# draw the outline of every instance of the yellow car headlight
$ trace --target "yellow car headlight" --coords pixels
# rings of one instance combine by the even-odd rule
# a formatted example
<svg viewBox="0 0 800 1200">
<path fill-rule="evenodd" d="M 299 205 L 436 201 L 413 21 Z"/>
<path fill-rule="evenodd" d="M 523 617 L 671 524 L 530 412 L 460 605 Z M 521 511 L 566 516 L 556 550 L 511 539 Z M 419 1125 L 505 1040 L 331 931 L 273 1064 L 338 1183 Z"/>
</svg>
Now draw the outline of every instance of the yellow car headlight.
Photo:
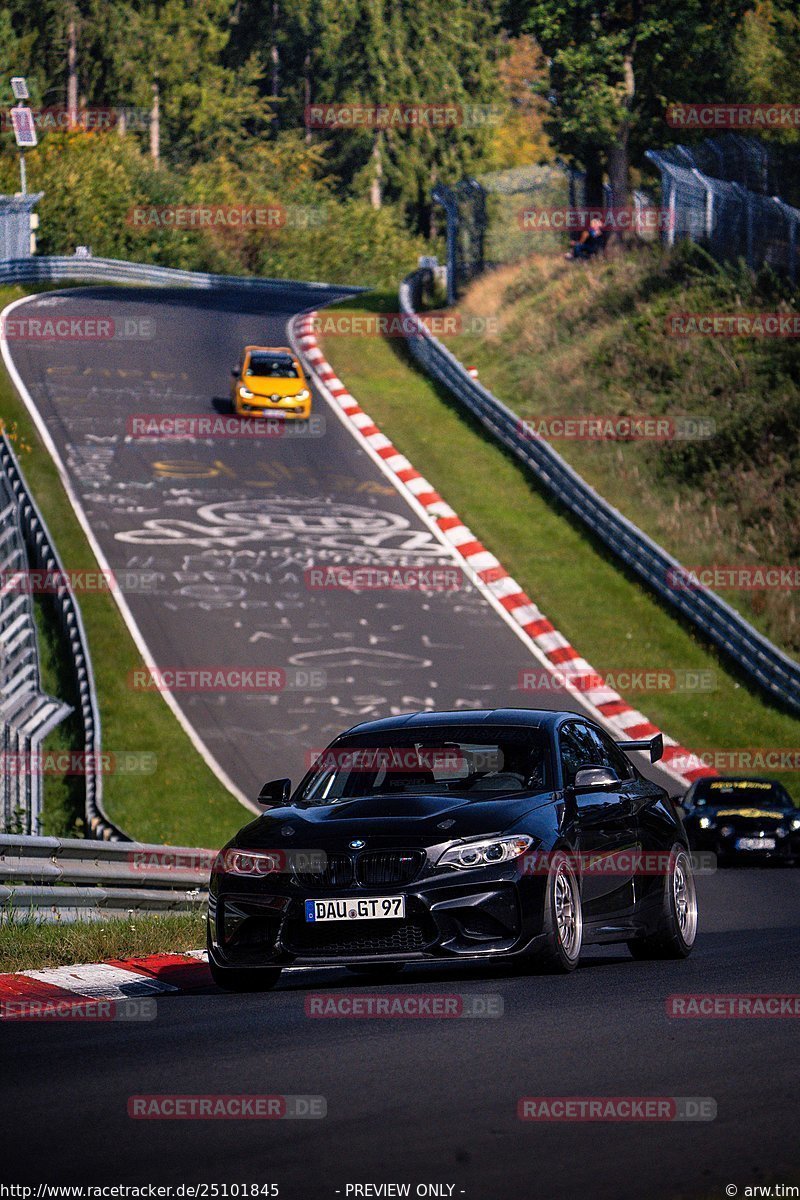
<svg viewBox="0 0 800 1200">
<path fill-rule="evenodd" d="M 307 401 L 310 397 L 310 390 L 304 389 L 291 398 L 298 401 Z"/>
<path fill-rule="evenodd" d="M 238 390 L 239 396 L 244 399 L 249 399 L 253 397 L 253 392 L 244 386 L 240 386 Z"/>
</svg>

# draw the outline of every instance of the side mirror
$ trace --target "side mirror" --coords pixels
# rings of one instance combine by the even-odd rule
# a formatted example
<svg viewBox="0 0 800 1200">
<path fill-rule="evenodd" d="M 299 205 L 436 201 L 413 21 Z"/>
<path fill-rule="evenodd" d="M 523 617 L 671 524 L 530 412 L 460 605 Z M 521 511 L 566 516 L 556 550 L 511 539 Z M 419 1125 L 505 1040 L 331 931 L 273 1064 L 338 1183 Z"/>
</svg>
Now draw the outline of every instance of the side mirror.
<svg viewBox="0 0 800 1200">
<path fill-rule="evenodd" d="M 257 796 L 257 803 L 264 808 L 279 807 L 287 803 L 291 794 L 291 779 L 283 778 L 266 782 Z"/>
<path fill-rule="evenodd" d="M 241 371 L 241 367 L 237 365 L 231 368 L 231 376 L 235 378 L 239 378 Z"/>
<path fill-rule="evenodd" d="M 587 767 L 578 769 L 572 789 L 577 793 L 589 793 L 615 787 L 620 783 L 618 775 L 613 769 L 604 767 Z"/>
</svg>

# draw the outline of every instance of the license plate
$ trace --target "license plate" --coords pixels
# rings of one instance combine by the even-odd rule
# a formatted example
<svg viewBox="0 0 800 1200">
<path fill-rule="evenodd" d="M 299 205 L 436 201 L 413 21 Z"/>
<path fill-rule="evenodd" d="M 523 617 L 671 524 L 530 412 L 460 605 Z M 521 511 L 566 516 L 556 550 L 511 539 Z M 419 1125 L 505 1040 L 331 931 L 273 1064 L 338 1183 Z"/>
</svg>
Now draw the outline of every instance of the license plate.
<svg viewBox="0 0 800 1200">
<path fill-rule="evenodd" d="M 405 917 L 405 896 L 397 897 L 381 897 L 309 900 L 305 900 L 305 921 L 311 923 L 338 921 L 395 919 Z"/>
<path fill-rule="evenodd" d="M 776 843 L 775 838 L 761 837 L 743 837 L 736 840 L 736 848 L 743 850 L 770 850 L 775 849 Z"/>
</svg>

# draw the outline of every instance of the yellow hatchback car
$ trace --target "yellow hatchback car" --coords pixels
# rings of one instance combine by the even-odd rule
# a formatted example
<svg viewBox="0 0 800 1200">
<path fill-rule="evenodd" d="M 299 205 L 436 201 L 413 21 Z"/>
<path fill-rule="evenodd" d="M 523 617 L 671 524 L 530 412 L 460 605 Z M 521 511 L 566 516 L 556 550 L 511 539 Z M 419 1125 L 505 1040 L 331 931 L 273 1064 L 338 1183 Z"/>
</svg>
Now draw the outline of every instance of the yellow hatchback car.
<svg viewBox="0 0 800 1200">
<path fill-rule="evenodd" d="M 309 418 L 311 410 L 311 393 L 301 365 L 292 351 L 285 347 L 274 348 L 255 346 L 246 346 L 243 364 L 232 369 L 232 405 L 235 413 L 244 416 L 262 416 L 304 420 Z"/>
</svg>

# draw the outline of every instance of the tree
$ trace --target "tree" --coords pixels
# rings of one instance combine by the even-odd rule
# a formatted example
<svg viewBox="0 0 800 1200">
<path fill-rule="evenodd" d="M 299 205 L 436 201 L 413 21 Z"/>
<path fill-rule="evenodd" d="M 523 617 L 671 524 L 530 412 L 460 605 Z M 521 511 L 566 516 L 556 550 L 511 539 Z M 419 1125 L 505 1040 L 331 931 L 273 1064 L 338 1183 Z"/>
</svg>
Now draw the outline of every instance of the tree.
<svg viewBox="0 0 800 1200">
<path fill-rule="evenodd" d="M 314 102 L 352 103 L 367 106 L 450 106 L 465 119 L 439 127 L 391 120 L 380 128 L 339 129 L 319 134 L 329 148 L 328 162 L 351 194 L 370 198 L 375 206 L 388 200 L 401 203 L 414 227 L 425 234 L 430 232 L 432 186 L 438 178 L 454 181 L 486 164 L 492 129 L 480 121 L 480 110 L 497 100 L 496 61 L 500 48 L 494 4 L 471 0 L 362 0 L 341 0 L 335 6 L 322 0 Z"/>
<path fill-rule="evenodd" d="M 590 0 L 531 0 L 525 24 L 550 60 L 549 96 L 552 114 L 547 127 L 558 149 L 586 167 L 590 203 L 596 203 L 603 169 L 608 172 L 614 205 L 626 205 L 629 199 L 631 162 L 640 162 L 647 144 L 661 144 L 670 137 L 664 119 L 667 103 L 701 99 L 709 101 L 730 99 L 729 85 L 735 30 L 750 0 L 678 0 L 670 6 L 648 0 L 610 0 L 602 7 Z"/>
<path fill-rule="evenodd" d="M 800 92 L 800 15 L 793 0 L 756 0 L 754 7 L 746 14 L 736 37 L 736 55 L 732 82 L 742 99 L 756 103 L 796 102 Z M 800 143 L 800 129 L 783 127 L 767 135 L 779 142 Z"/>
</svg>

